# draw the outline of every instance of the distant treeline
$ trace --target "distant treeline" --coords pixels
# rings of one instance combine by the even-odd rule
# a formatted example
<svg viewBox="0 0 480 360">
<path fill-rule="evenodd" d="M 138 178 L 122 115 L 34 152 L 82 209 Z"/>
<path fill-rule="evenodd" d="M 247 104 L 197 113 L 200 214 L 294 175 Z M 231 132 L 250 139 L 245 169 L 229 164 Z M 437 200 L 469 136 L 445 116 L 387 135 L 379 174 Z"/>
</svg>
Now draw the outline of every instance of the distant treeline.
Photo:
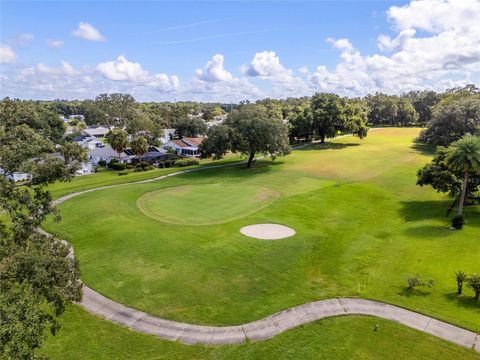
<svg viewBox="0 0 480 360">
<path fill-rule="evenodd" d="M 343 123 L 365 123 L 371 126 L 425 126 L 429 128 L 422 135 L 423 141 L 433 145 L 441 145 L 450 141 L 449 139 L 442 140 L 445 124 L 454 123 L 460 133 L 471 132 L 471 127 L 475 128 L 479 126 L 471 114 L 475 114 L 480 95 L 480 90 L 474 85 L 468 85 L 462 88 L 454 88 L 441 93 L 427 90 L 421 91 L 413 91 L 400 95 L 389 95 L 382 93 L 370 94 L 362 98 L 348 98 L 332 94 L 320 93 L 310 97 L 289 98 L 280 100 L 267 98 L 253 103 L 262 107 L 271 118 L 283 119 L 289 126 L 289 135 L 291 139 L 308 139 L 314 136 L 321 136 L 331 137 L 334 132 L 344 130 Z M 30 127 L 45 133 L 54 140 L 58 140 L 65 131 L 64 125 L 58 116 L 84 115 L 84 126 L 98 124 L 124 128 L 131 134 L 148 134 L 147 139 L 154 139 L 166 128 L 179 128 L 187 134 L 201 134 L 207 131 L 200 120 L 209 121 L 220 115 L 225 115 L 238 108 L 252 103 L 247 101 L 236 104 L 192 102 L 137 102 L 131 95 L 118 93 L 98 95 L 94 100 L 68 100 L 40 101 L 4 99 L 0 101 L 0 125 L 7 128 L 13 124 L 27 123 Z M 468 103 L 458 103 L 458 113 L 463 111 L 470 120 L 466 121 L 455 119 L 455 115 L 450 111 L 441 113 L 445 106 L 459 101 Z M 340 126 L 334 122 L 341 122 Z"/>
</svg>

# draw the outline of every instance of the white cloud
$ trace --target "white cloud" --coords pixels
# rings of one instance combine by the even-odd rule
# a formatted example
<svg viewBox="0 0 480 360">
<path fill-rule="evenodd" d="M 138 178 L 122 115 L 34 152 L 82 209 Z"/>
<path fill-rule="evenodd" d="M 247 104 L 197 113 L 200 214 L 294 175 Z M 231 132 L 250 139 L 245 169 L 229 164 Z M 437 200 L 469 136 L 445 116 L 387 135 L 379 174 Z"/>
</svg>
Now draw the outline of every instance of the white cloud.
<svg viewBox="0 0 480 360">
<path fill-rule="evenodd" d="M 203 70 L 197 68 L 196 72 L 197 79 L 209 82 L 228 81 L 232 80 L 232 74 L 225 70 L 224 65 L 224 56 L 220 54 L 215 54 L 210 61 L 208 61 Z"/>
<path fill-rule="evenodd" d="M 206 64 L 203 69 L 196 69 L 195 76 L 188 88 L 185 89 L 185 94 L 192 96 L 197 100 L 209 101 L 213 99 L 221 99 L 224 101 L 237 101 L 247 99 L 259 98 L 263 95 L 262 91 L 251 83 L 244 77 L 235 77 L 224 68 L 224 56 L 220 54 L 215 54 Z"/>
<path fill-rule="evenodd" d="M 126 59 L 123 55 L 119 55 L 116 60 L 101 63 L 97 65 L 97 70 L 106 78 L 111 80 L 120 81 L 129 81 L 138 82 L 143 81 L 148 77 L 148 72 L 144 70 L 139 63 L 135 62 L 131 62 Z"/>
<path fill-rule="evenodd" d="M 343 38 L 336 40 L 333 38 L 330 37 L 325 40 L 329 43 L 336 49 L 347 51 L 351 51 L 354 49 L 353 46 L 349 40 L 345 38 Z"/>
<path fill-rule="evenodd" d="M 55 49 L 62 47 L 64 45 L 64 41 L 63 40 L 47 39 L 46 42 L 48 47 Z"/>
<path fill-rule="evenodd" d="M 0 64 L 14 63 L 16 61 L 17 57 L 15 53 L 10 46 L 1 44 L 0 47 Z"/>
<path fill-rule="evenodd" d="M 165 74 L 157 74 L 153 76 L 149 75 L 148 71 L 144 70 L 138 62 L 132 62 L 127 60 L 125 56 L 121 55 L 114 60 L 98 64 L 96 70 L 105 78 L 114 81 L 123 81 L 132 83 L 138 86 L 147 86 L 166 91 L 173 91 L 178 89 L 180 85 L 179 80 L 177 76 L 169 76 Z"/>
<path fill-rule="evenodd" d="M 78 26 L 72 33 L 75 37 L 83 38 L 83 39 L 91 41 L 105 41 L 106 39 L 97 29 L 90 24 L 85 22 L 80 22 Z"/>
<path fill-rule="evenodd" d="M 363 55 L 351 45 L 347 39 L 326 39 L 333 47 L 342 50 L 338 64 L 333 71 L 328 71 L 325 66 L 319 66 L 314 74 L 310 76 L 310 81 L 315 90 L 333 91 L 351 95 L 363 95 L 369 92 L 382 91 L 395 93 L 422 88 L 433 88 L 441 91 L 449 84 L 461 84 L 470 79 L 470 75 L 480 73 L 480 22 L 477 17 L 480 12 L 480 0 L 426 0 L 422 1 L 413 1 L 402 7 L 393 6 L 386 12 L 396 32 L 395 37 L 382 34 L 376 40 L 381 51 L 394 51 L 390 56 L 377 54 Z"/>
<path fill-rule="evenodd" d="M 311 92 L 304 80 L 295 75 L 291 69 L 287 69 L 280 61 L 279 56 L 273 51 L 261 51 L 263 52 L 256 53 L 249 66 L 244 68 L 244 71 L 247 76 L 260 78 L 260 79 L 269 81 L 272 85 L 271 96 L 277 97 L 298 96 L 302 96 Z"/>
</svg>

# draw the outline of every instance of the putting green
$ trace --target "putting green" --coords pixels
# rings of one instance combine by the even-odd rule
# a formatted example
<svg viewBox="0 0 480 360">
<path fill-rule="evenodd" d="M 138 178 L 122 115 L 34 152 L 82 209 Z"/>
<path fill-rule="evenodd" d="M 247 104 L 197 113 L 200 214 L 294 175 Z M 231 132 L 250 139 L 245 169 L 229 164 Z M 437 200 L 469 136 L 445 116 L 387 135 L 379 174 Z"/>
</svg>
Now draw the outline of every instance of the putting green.
<svg viewBox="0 0 480 360">
<path fill-rule="evenodd" d="M 216 184 L 187 185 L 168 188 L 146 193 L 138 199 L 137 206 L 146 215 L 162 222 L 186 225 L 207 225 L 225 223 L 251 214 L 268 205 L 278 197 L 278 193 L 268 188 L 245 184 Z"/>
</svg>

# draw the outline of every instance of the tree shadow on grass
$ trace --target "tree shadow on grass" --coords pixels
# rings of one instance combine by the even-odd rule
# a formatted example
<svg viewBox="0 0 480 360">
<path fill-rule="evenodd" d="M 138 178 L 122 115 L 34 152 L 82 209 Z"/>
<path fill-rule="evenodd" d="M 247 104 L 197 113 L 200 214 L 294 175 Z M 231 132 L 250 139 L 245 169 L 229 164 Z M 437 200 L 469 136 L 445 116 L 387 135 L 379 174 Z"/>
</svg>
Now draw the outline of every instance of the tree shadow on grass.
<svg viewBox="0 0 480 360">
<path fill-rule="evenodd" d="M 276 167 L 284 163 L 278 157 L 275 161 L 264 159 L 255 161 L 252 168 L 247 168 L 246 164 L 240 164 L 224 167 L 220 167 L 209 169 L 205 167 L 200 171 L 193 171 L 185 174 L 179 175 L 180 177 L 197 178 L 207 179 L 216 177 L 220 179 L 224 177 L 239 179 L 243 178 L 246 180 L 260 175 L 264 175 L 272 171 Z"/>
<path fill-rule="evenodd" d="M 324 150 L 336 150 L 345 149 L 345 148 L 358 146 L 361 144 L 357 143 L 340 143 L 330 142 L 329 142 L 322 143 L 312 143 L 304 147 L 295 150 L 298 151 L 310 151 L 315 150 L 313 151 Z"/>
<path fill-rule="evenodd" d="M 428 291 L 423 290 L 419 288 L 414 289 L 410 289 L 407 287 L 405 287 L 401 289 L 401 290 L 398 294 L 402 296 L 410 298 L 411 297 L 425 297 L 430 295 L 430 292 Z"/>
<path fill-rule="evenodd" d="M 458 295 L 457 293 L 453 293 L 445 294 L 445 296 L 449 301 L 453 302 L 458 306 L 465 308 L 469 310 L 473 310 L 474 314 L 480 315 L 480 301 L 476 301 L 473 297 L 473 292 L 464 286 L 464 289 L 462 295 Z"/>
<path fill-rule="evenodd" d="M 419 239 L 426 238 L 436 239 L 450 236 L 454 234 L 454 231 L 449 230 L 450 223 L 446 220 L 445 225 L 446 226 L 425 225 L 414 227 L 408 228 L 404 231 L 406 235 Z"/>
<path fill-rule="evenodd" d="M 415 142 L 411 147 L 415 152 L 426 155 L 434 155 L 436 151 L 435 148 L 423 143 Z"/>
<path fill-rule="evenodd" d="M 405 221 L 410 222 L 426 220 L 431 219 L 440 219 L 438 220 L 449 219 L 446 215 L 447 211 L 451 205 L 452 201 L 448 200 L 440 200 L 436 201 L 405 201 L 401 202 L 401 207 L 399 211 L 400 214 Z"/>
</svg>

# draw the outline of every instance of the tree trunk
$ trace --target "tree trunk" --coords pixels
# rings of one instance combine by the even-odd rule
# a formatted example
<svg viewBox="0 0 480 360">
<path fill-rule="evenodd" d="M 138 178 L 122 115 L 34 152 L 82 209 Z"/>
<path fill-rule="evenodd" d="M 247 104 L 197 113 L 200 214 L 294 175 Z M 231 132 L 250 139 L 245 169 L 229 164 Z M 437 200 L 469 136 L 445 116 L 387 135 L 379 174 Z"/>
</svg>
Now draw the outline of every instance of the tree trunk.
<svg viewBox="0 0 480 360">
<path fill-rule="evenodd" d="M 321 142 L 322 144 L 325 143 L 325 134 L 322 134 L 321 137 Z"/>
<path fill-rule="evenodd" d="M 457 213 L 458 216 L 462 215 L 463 211 L 464 204 L 465 200 L 467 187 L 468 183 L 468 172 L 465 172 L 464 179 L 464 181 L 461 194 L 459 203 Z"/>
<path fill-rule="evenodd" d="M 248 162 L 247 163 L 247 167 L 250 168 L 252 167 L 252 161 L 254 160 L 255 152 L 251 152 L 249 156 Z"/>
</svg>

